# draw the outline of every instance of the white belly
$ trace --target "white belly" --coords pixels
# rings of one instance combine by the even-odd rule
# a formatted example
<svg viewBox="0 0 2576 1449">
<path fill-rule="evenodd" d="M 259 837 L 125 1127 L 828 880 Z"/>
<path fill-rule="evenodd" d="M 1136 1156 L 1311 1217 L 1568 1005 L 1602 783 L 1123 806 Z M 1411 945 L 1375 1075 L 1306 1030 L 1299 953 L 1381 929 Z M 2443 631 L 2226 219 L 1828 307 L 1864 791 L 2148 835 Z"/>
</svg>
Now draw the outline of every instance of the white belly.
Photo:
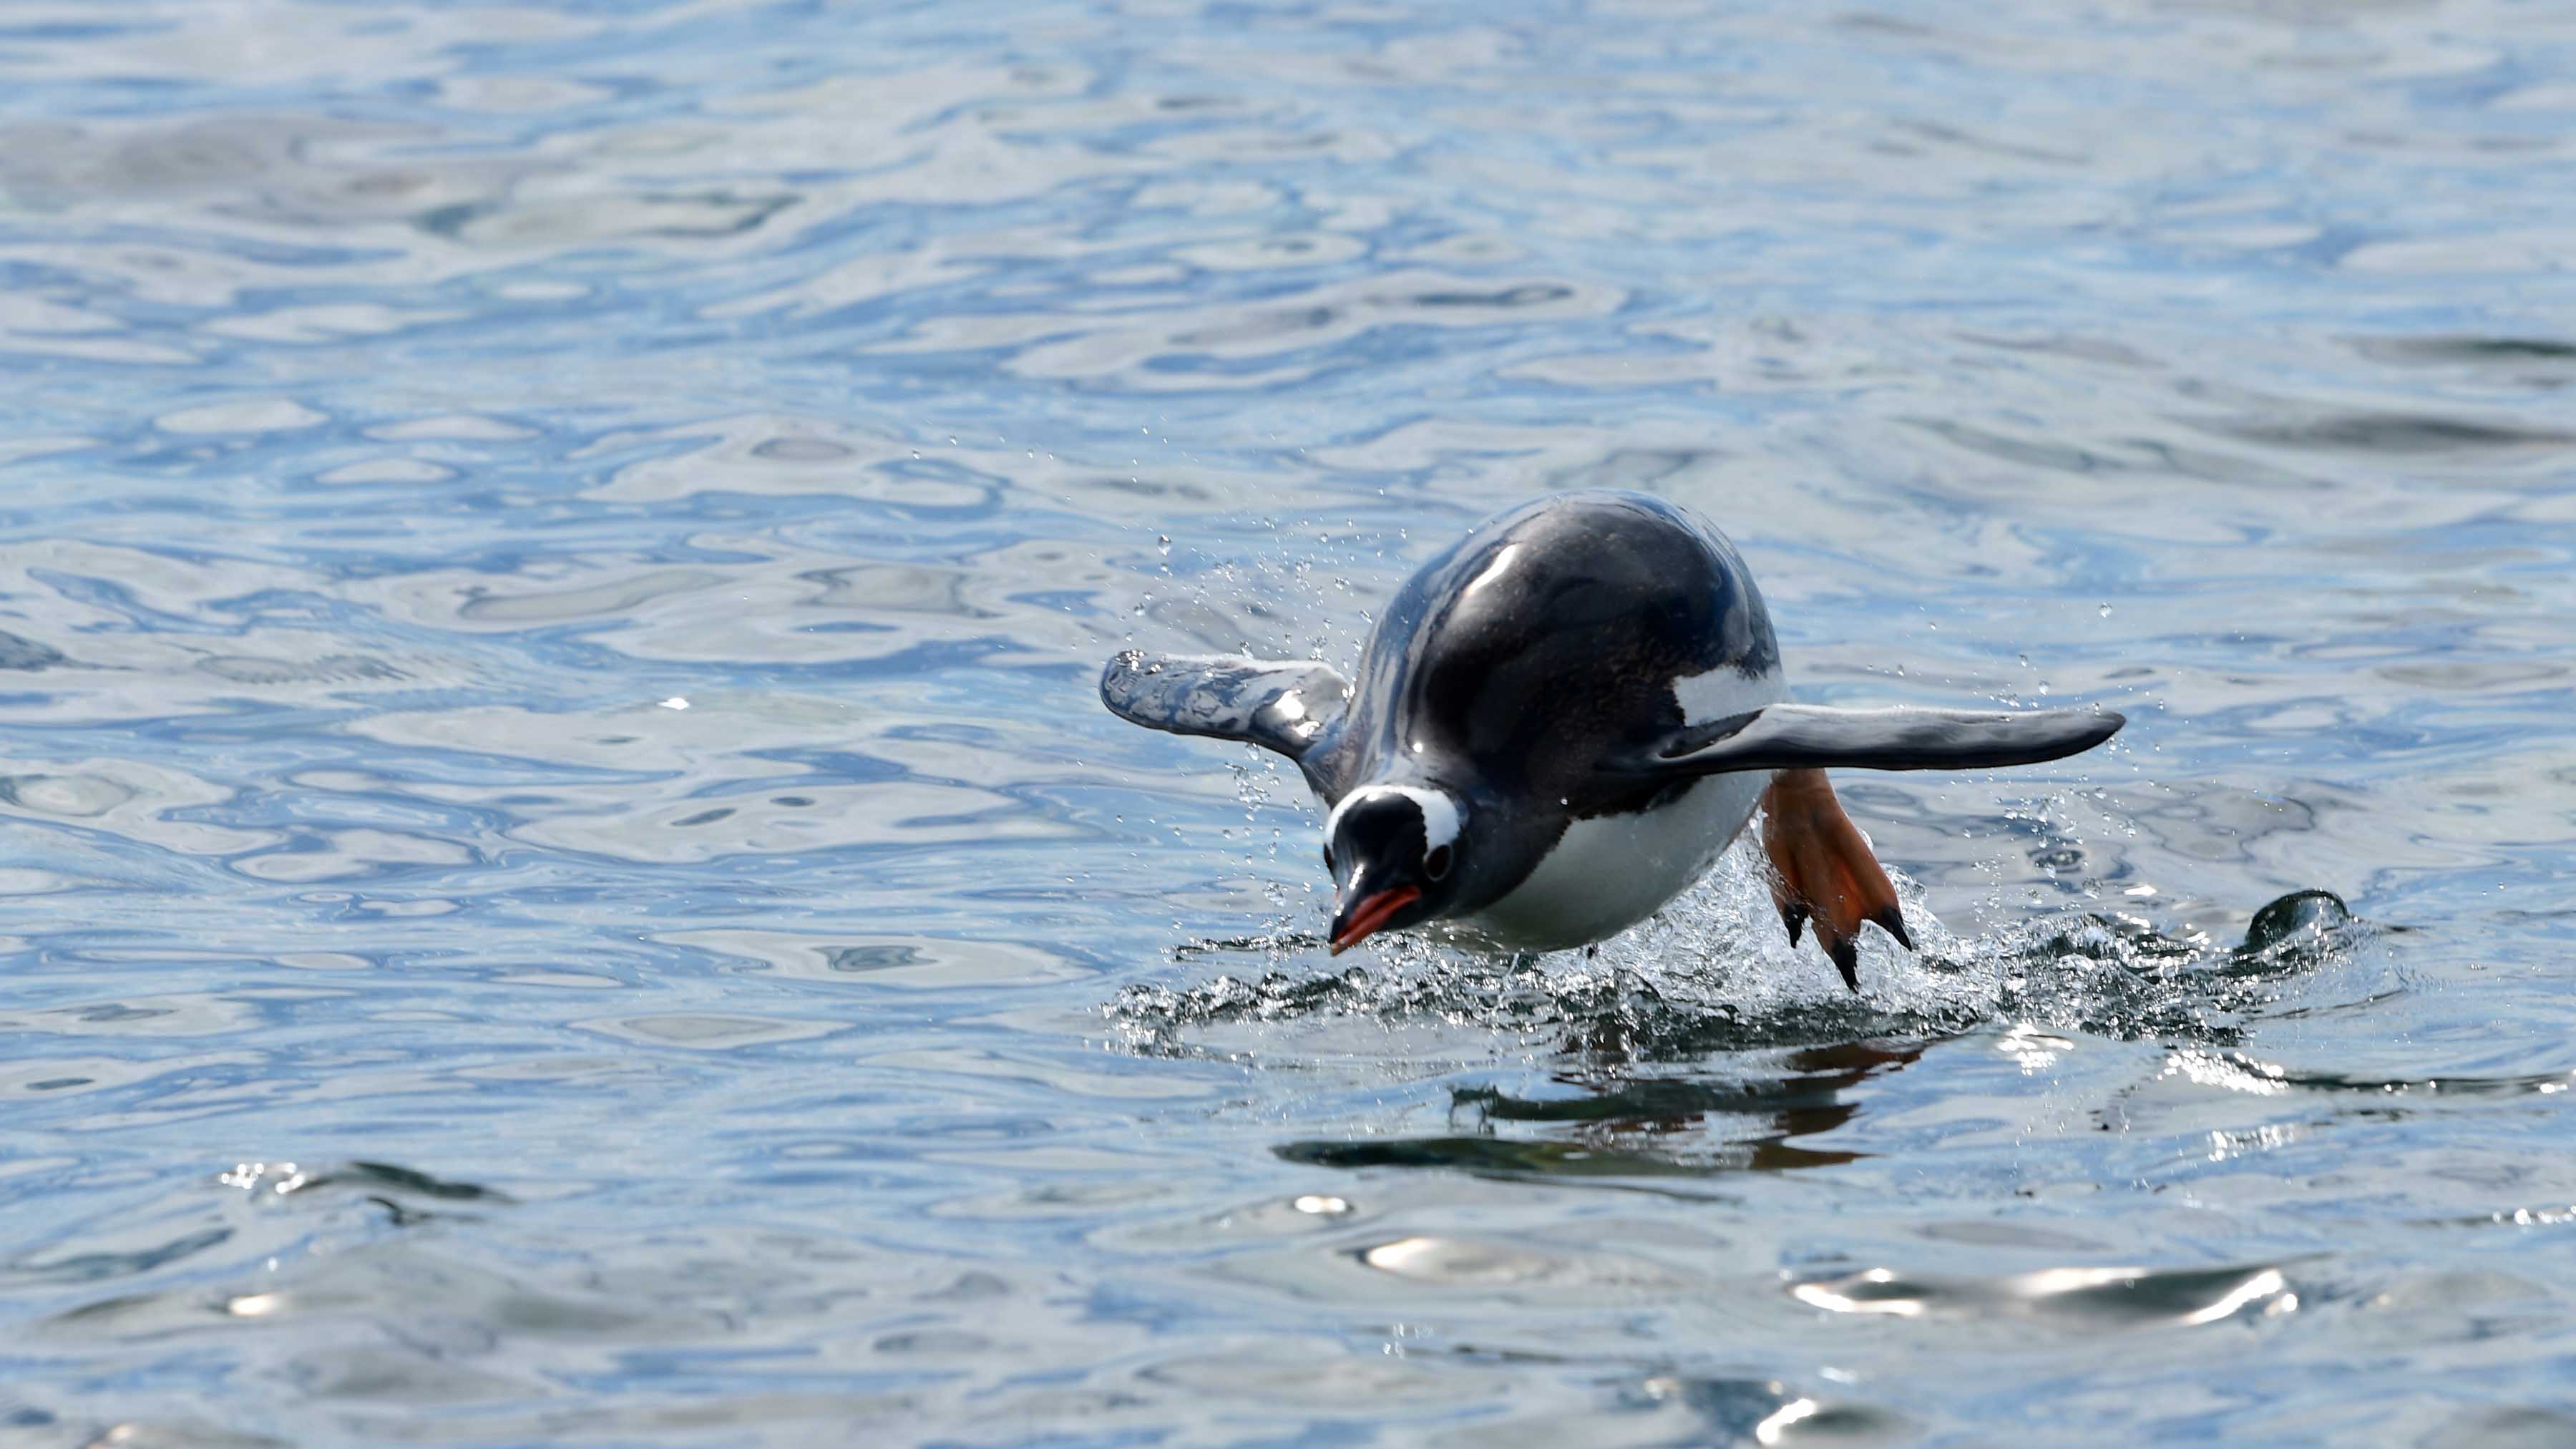
<svg viewBox="0 0 2576 1449">
<path fill-rule="evenodd" d="M 1515 890 L 1478 912 L 1449 922 L 1454 935 L 1468 942 L 1515 950 L 1555 950 L 1602 940 L 1644 919 L 1705 874 L 1749 819 L 1772 776 L 1766 771 L 1714 775 L 1701 779 L 1679 800 L 1640 815 L 1599 817 L 1574 822 L 1539 866 Z"/>
</svg>

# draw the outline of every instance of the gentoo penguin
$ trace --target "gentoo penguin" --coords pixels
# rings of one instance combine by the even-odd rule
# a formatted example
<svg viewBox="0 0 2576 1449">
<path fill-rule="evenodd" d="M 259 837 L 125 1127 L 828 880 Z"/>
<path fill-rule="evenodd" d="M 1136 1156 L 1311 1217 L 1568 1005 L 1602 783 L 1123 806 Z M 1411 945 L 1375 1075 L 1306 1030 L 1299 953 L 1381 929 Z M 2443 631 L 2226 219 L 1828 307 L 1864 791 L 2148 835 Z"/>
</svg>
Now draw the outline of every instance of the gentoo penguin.
<svg viewBox="0 0 2576 1449">
<path fill-rule="evenodd" d="M 1325 664 L 1121 653 L 1107 664 L 1099 689 L 1110 711 L 1148 728 L 1250 742 L 1293 759 L 1328 810 L 1323 856 L 1338 889 L 1329 942 L 1336 955 L 1375 933 L 1425 925 L 1463 945 L 1549 951 L 1600 941 L 1647 917 L 1703 874 L 1761 806 L 1775 901 L 1794 944 L 1805 921 L 1855 992 L 1858 930 L 1873 920 L 1911 950 L 1892 885 L 1826 782 L 1825 768 L 1970 769 L 2050 761 L 2100 745 L 2125 723 L 2112 711 L 1846 710 L 1791 704 L 1765 605 L 1736 549 L 1714 527 L 1672 502 L 1632 492 L 1588 491 L 1546 497 L 1489 518 L 1412 576 L 1374 624 L 1353 683 Z"/>
</svg>

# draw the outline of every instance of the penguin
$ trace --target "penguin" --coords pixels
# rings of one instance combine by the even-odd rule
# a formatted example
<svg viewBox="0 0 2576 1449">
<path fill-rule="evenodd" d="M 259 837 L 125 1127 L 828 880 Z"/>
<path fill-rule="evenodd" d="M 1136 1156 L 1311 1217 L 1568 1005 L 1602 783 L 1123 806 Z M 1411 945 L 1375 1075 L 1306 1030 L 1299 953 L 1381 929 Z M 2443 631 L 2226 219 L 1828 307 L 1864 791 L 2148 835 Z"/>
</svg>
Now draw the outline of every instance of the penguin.
<svg viewBox="0 0 2576 1449">
<path fill-rule="evenodd" d="M 1976 769 L 2053 761 L 2105 743 L 2126 721 L 2111 710 L 1838 709 L 1791 703 L 1769 613 L 1740 555 L 1719 530 L 1679 504 L 1638 492 L 1588 491 L 1548 495 L 1488 518 L 1410 577 L 1376 621 L 1351 680 L 1324 663 L 1119 653 L 1103 669 L 1099 695 L 1113 714 L 1151 729 L 1246 742 L 1292 759 L 1327 811 L 1322 859 L 1337 888 L 1328 944 L 1336 956 L 1377 933 L 1422 928 L 1469 949 L 1546 952 L 1598 943 L 1645 919 L 1704 875 L 1760 808 L 1774 902 L 1794 946 L 1807 922 L 1849 989 L 1858 993 L 1857 936 L 1871 922 L 1912 950 L 1892 884 L 1831 790 L 1826 769 Z"/>
</svg>

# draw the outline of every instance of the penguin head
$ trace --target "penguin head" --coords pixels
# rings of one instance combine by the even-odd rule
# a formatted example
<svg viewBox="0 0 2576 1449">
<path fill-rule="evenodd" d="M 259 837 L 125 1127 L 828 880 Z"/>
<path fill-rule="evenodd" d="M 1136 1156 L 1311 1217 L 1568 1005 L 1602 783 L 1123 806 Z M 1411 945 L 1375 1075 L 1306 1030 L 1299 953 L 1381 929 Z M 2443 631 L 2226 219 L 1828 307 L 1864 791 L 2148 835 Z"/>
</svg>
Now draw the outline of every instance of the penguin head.
<svg viewBox="0 0 2576 1449">
<path fill-rule="evenodd" d="M 1445 789 L 1379 784 L 1357 788 L 1336 805 L 1327 823 L 1324 859 L 1338 887 L 1329 948 L 1336 955 L 1378 931 L 1402 929 L 1442 915 L 1457 901 L 1467 808 L 1465 802 Z"/>
</svg>

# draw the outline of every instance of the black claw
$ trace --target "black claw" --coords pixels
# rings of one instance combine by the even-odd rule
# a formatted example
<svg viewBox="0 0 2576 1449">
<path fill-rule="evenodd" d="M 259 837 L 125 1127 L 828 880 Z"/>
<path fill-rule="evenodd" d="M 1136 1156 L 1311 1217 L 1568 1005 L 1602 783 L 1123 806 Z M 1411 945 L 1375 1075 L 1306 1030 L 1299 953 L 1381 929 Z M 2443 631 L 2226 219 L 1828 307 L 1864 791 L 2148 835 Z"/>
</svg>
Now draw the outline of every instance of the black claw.
<svg viewBox="0 0 2576 1449">
<path fill-rule="evenodd" d="M 1799 943 L 1803 926 L 1810 917 L 1810 911 L 1802 905 L 1791 904 L 1780 908 L 1790 943 L 1793 948 Z"/>
<path fill-rule="evenodd" d="M 1859 994 L 1860 988 L 1857 977 L 1857 946 L 1853 940 L 1846 938 L 1829 944 L 1828 951 L 1848 989 L 1855 994 Z"/>
<path fill-rule="evenodd" d="M 1871 918 L 1910 952 L 1916 949 L 1898 908 L 1891 904 Z"/>
</svg>

